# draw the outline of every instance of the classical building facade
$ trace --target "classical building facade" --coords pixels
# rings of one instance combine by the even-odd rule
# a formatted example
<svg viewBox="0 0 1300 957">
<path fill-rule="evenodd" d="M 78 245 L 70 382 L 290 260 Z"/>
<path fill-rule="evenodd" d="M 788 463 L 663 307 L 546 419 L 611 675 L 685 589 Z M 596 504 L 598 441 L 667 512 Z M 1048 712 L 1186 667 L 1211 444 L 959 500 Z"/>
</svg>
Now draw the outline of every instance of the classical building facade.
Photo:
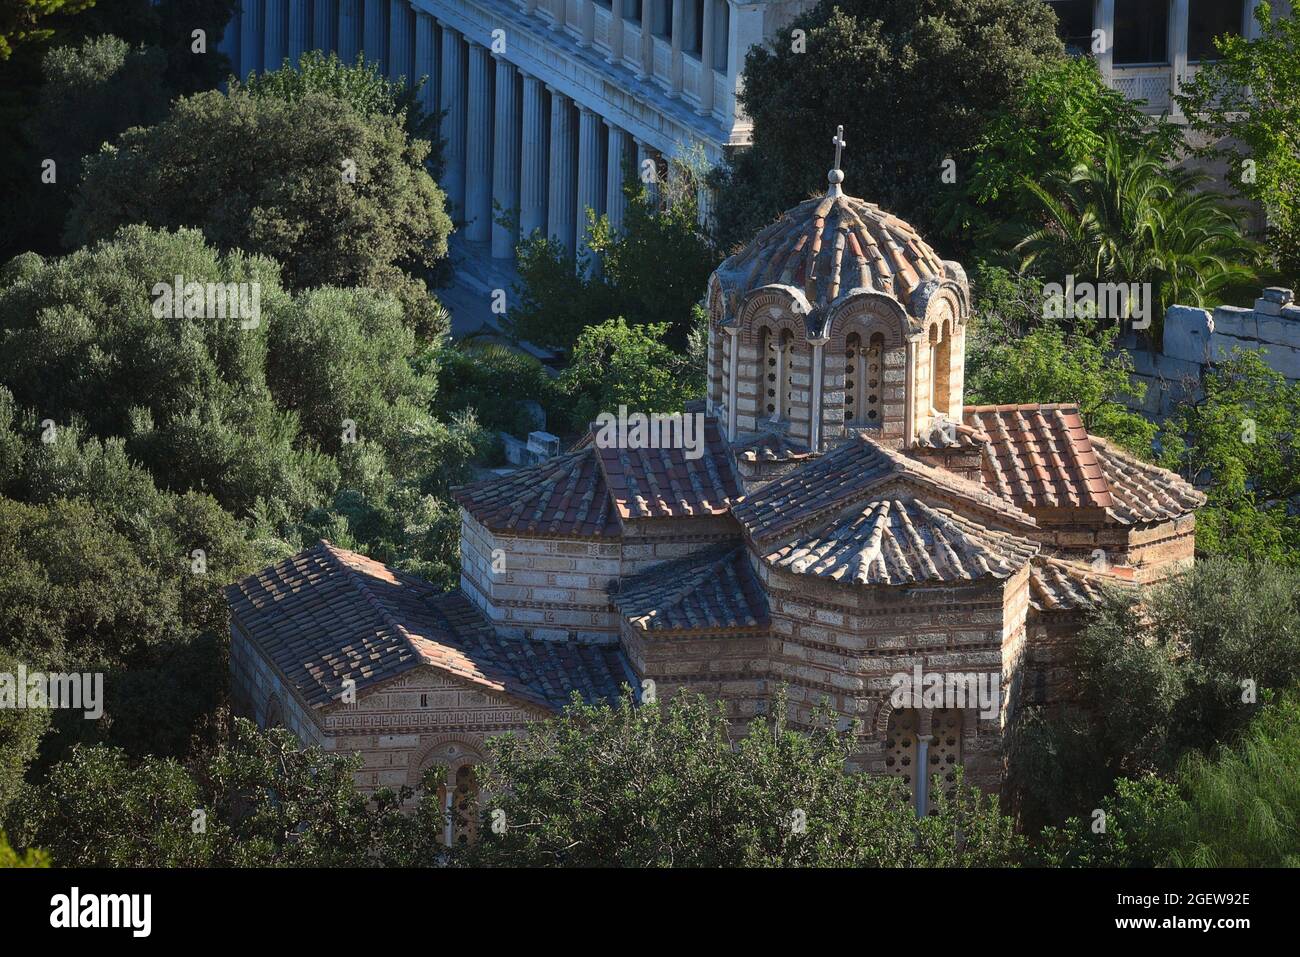
<svg viewBox="0 0 1300 957">
<path fill-rule="evenodd" d="M 510 260 L 519 236 L 540 229 L 572 251 L 583 245 L 587 209 L 606 214 L 618 229 L 626 206 L 621 188 L 624 163 L 663 165 L 663 159 L 699 150 L 707 164 L 718 164 L 725 146 L 748 144 L 752 125 L 737 104 L 745 53 L 810 4 L 810 0 L 267 0 L 243 0 L 221 43 L 239 75 L 275 68 L 311 48 L 336 52 L 350 62 L 361 52 L 394 79 L 429 77 L 421 91 L 425 110 L 442 113 L 445 171 L 441 184 L 469 242 L 490 242 L 493 258 Z"/>
<path fill-rule="evenodd" d="M 958 764 L 980 786 L 996 791 L 1003 776 L 1003 732 L 1022 704 L 1065 702 L 1074 694 L 1068 652 L 1082 617 L 1108 588 L 1139 589 L 1187 566 L 1194 559 L 1195 511 L 1205 498 L 1180 478 L 1087 433 L 1078 409 L 1069 405 L 964 406 L 964 336 L 972 305 L 962 266 L 939 256 L 907 223 L 844 192 L 838 168 L 826 194 L 795 207 L 720 266 L 709 282 L 708 385 L 699 444 L 670 441 L 669 432 L 612 442 L 596 430 L 568 453 L 455 491 L 461 511 L 461 582 L 451 595 L 327 542 L 230 586 L 233 683 L 238 704 L 263 722 L 282 721 L 310 742 L 363 754 L 362 788 L 415 782 L 432 764 L 444 769 L 449 803 L 489 737 L 558 710 L 573 690 L 588 700 L 609 699 L 623 685 L 662 697 L 686 688 L 724 700 L 739 729 L 783 693 L 794 724 L 809 727 L 820 704 L 863 728 L 855 762 L 869 771 L 904 777 L 923 812 L 932 781 L 949 782 Z"/>
<path fill-rule="evenodd" d="M 1044 0 L 1057 12 L 1061 37 L 1073 52 L 1094 55 L 1107 83 L 1131 99 L 1144 101 L 1146 112 L 1181 117 L 1175 97 L 1182 84 L 1194 76 L 1201 63 L 1217 59 L 1214 37 L 1232 33 L 1251 38 L 1259 33 L 1254 13 L 1261 0 Z M 1272 0 L 1273 17 L 1292 15 L 1290 0 Z"/>
</svg>

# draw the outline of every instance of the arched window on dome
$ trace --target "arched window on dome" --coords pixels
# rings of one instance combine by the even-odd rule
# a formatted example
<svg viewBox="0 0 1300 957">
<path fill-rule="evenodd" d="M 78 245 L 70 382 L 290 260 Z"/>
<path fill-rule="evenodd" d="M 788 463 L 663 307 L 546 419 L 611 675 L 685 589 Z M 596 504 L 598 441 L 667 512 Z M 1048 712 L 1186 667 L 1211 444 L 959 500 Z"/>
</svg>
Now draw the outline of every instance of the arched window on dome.
<svg viewBox="0 0 1300 957">
<path fill-rule="evenodd" d="M 859 425 L 862 418 L 862 394 L 861 390 L 864 385 L 864 359 L 861 338 L 857 333 L 852 333 L 846 338 L 845 361 L 844 414 L 846 425 Z"/>
<path fill-rule="evenodd" d="M 933 407 L 936 411 L 945 415 L 952 415 L 951 389 L 952 369 L 952 354 L 951 349 L 952 331 L 950 323 L 944 322 L 935 354 L 935 363 L 932 377 L 934 400 Z"/>
<path fill-rule="evenodd" d="M 762 331 L 761 352 L 761 392 L 764 412 L 773 421 L 779 421 L 787 411 L 788 406 L 785 402 L 786 390 L 781 386 L 787 353 L 784 337 L 778 335 L 771 329 L 764 327 Z"/>
<path fill-rule="evenodd" d="M 794 375 L 793 367 L 794 335 L 788 330 L 782 330 L 779 338 L 778 351 L 778 367 L 780 371 L 781 417 L 786 418 L 790 416 L 793 405 Z"/>
</svg>

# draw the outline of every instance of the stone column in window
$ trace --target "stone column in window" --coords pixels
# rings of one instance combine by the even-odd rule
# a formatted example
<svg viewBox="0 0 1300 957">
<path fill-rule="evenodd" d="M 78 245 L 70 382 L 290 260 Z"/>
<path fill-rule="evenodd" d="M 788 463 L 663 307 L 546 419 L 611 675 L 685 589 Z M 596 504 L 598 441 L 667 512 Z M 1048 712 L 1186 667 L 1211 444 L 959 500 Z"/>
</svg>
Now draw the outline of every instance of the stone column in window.
<svg viewBox="0 0 1300 957">
<path fill-rule="evenodd" d="M 670 86 L 668 92 L 669 97 L 675 97 L 681 95 L 683 84 L 683 54 L 682 41 L 685 28 L 684 5 L 684 0 L 672 0 L 671 39 Z"/>
<path fill-rule="evenodd" d="M 492 97 L 492 65 L 487 49 L 477 42 L 469 41 L 468 106 L 466 121 L 466 213 L 466 238 L 473 242 L 484 242 L 490 238 L 492 217 L 492 138 L 493 122 Z"/>
<path fill-rule="evenodd" d="M 308 9 L 309 0 L 289 0 L 288 58 L 296 65 L 301 54 L 310 48 L 311 42 Z"/>
<path fill-rule="evenodd" d="M 609 52 L 606 58 L 607 62 L 614 65 L 621 63 L 623 55 L 624 35 L 624 18 L 623 13 L 625 0 L 611 0 L 611 8 L 610 23 L 608 35 Z"/>
<path fill-rule="evenodd" d="M 364 0 L 363 42 L 366 61 L 379 64 L 382 72 L 386 34 L 385 13 L 388 0 Z"/>
<path fill-rule="evenodd" d="M 728 371 L 727 404 L 727 431 L 729 441 L 735 441 L 737 432 L 737 379 L 739 332 L 739 328 L 727 328 L 729 352 Z"/>
<path fill-rule="evenodd" d="M 496 106 L 493 151 L 493 192 L 494 206 L 499 208 L 497 214 L 513 220 L 519 215 L 520 155 L 520 111 L 519 92 L 516 84 L 517 70 L 507 60 L 498 56 L 496 60 L 495 102 Z M 492 257 L 498 259 L 512 259 L 517 238 L 515 228 L 496 221 L 492 222 Z"/>
<path fill-rule="evenodd" d="M 286 42 L 285 31 L 287 24 L 287 0 L 265 0 L 263 69 L 267 71 L 279 69 L 286 55 Z"/>
<path fill-rule="evenodd" d="M 699 77 L 698 95 L 699 103 L 697 111 L 700 115 L 709 115 L 713 110 L 715 86 L 713 64 L 715 0 L 698 0 L 703 4 L 702 24 L 703 22 L 700 56 L 701 67 Z"/>
<path fill-rule="evenodd" d="M 823 394 L 823 364 L 824 348 L 828 339 L 811 340 L 812 351 L 812 392 L 810 412 L 810 450 L 816 452 L 821 450 L 821 440 L 823 412 L 822 406 Z"/>
<path fill-rule="evenodd" d="M 575 249 L 575 155 L 576 133 L 572 112 L 572 101 L 552 87 L 547 87 L 551 94 L 551 138 L 548 219 L 548 235 L 572 255 Z"/>
<path fill-rule="evenodd" d="M 1187 78 L 1188 66 L 1188 54 L 1189 0 L 1173 0 L 1172 13 L 1169 26 L 1169 46 L 1172 69 L 1170 113 L 1175 116 L 1181 115 L 1181 110 L 1174 97 L 1180 93 L 1183 84 Z"/>
<path fill-rule="evenodd" d="M 446 195 L 453 219 L 463 219 L 465 209 L 465 170 L 466 154 L 465 53 L 460 34 L 444 23 L 442 27 L 440 105 L 442 113 L 441 135 L 444 142 L 443 151 L 444 170 L 442 186 Z"/>
<path fill-rule="evenodd" d="M 537 230 L 546 231 L 547 155 L 545 102 L 542 82 L 537 78 L 525 75 L 523 81 L 522 165 L 520 181 L 520 233 L 522 238 L 527 238 Z"/>
<path fill-rule="evenodd" d="M 608 139 L 606 176 L 606 199 L 605 206 L 611 229 L 616 232 L 622 232 L 627 203 L 623 188 L 625 180 L 625 164 L 628 157 L 628 145 L 629 137 L 626 131 L 607 121 Z"/>
</svg>

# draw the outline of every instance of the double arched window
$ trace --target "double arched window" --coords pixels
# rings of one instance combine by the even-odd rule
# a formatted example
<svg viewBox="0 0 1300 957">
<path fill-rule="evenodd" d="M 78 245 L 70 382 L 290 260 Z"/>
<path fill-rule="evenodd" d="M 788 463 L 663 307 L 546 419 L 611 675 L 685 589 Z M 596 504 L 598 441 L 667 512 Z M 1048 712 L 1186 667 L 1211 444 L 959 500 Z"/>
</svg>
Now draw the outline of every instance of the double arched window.
<svg viewBox="0 0 1300 957">
<path fill-rule="evenodd" d="M 929 335 L 930 349 L 930 368 L 931 408 L 934 412 L 949 416 L 952 412 L 952 351 L 951 346 L 952 330 L 950 321 L 931 326 Z"/>
</svg>

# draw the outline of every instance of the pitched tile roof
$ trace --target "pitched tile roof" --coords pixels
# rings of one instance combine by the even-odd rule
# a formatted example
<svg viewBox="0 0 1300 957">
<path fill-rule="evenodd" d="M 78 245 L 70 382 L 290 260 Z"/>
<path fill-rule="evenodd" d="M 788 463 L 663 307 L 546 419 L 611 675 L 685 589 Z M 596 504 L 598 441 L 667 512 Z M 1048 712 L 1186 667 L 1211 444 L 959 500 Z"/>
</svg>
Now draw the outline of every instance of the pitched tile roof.
<svg viewBox="0 0 1300 957">
<path fill-rule="evenodd" d="M 792 441 L 782 432 L 767 432 L 736 443 L 733 448 L 738 458 L 746 462 L 777 462 L 800 461 L 815 457 L 817 453 L 811 452 L 806 445 Z"/>
<path fill-rule="evenodd" d="M 617 647 L 499 638 L 475 607 L 460 592 L 442 593 L 429 583 L 324 541 L 227 587 L 227 602 L 245 631 L 311 707 L 324 708 L 341 697 L 344 679 L 352 679 L 358 692 L 422 666 L 429 666 L 478 686 L 548 708 L 563 707 L 572 689 L 589 699 L 616 697 L 624 680 L 636 686 L 630 668 Z"/>
<path fill-rule="evenodd" d="M 535 535 L 585 538 L 598 537 L 617 537 L 621 530 L 595 449 L 589 446 L 504 475 L 454 489 L 451 496 L 479 522 L 491 531 Z"/>
<path fill-rule="evenodd" d="M 1168 520 L 1187 514 L 1205 504 L 1206 496 L 1177 474 L 1152 464 L 1142 462 L 1101 437 L 1092 437 L 1093 447 L 1110 490 L 1113 504 L 1109 511 L 1114 518 L 1125 525 Z"/>
<path fill-rule="evenodd" d="M 1037 611 L 1071 611 L 1092 609 L 1099 604 L 1107 587 L 1133 589 L 1133 584 L 1120 578 L 1097 571 L 1082 563 L 1041 556 L 1033 560 L 1031 567 L 1029 596 L 1031 606 Z"/>
<path fill-rule="evenodd" d="M 991 530 L 946 508 L 936 507 L 919 498 L 902 499 L 885 496 L 833 518 L 815 530 L 803 532 L 764 555 L 766 560 L 791 572 L 866 585 L 896 585 L 1010 577 L 1040 550 L 1038 544 L 1010 533 Z"/>
<path fill-rule="evenodd" d="M 704 440 L 701 457 L 692 459 L 683 448 L 633 449 L 594 447 L 617 514 L 623 519 L 681 518 L 724 514 L 743 493 L 727 444 L 714 417 L 704 419 Z"/>
<path fill-rule="evenodd" d="M 878 444 L 862 431 L 831 451 L 776 480 L 741 501 L 732 510 L 754 541 L 767 542 L 811 521 L 823 513 L 869 497 L 872 490 L 894 479 L 903 479 L 914 486 L 954 496 L 978 512 L 1018 525 L 1031 527 L 1036 524 L 1030 516 L 977 483 L 923 463 Z"/>
<path fill-rule="evenodd" d="M 990 439 L 984 446 L 982 469 L 984 485 L 1027 511 L 1037 508 L 1109 508 L 1114 502 L 1077 406 L 1064 404 L 1032 404 L 1026 405 L 967 406 L 964 411 L 964 422 L 983 431 Z"/>
<path fill-rule="evenodd" d="M 706 549 L 686 558 L 661 564 L 624 581 L 614 600 L 624 617 L 642 631 L 703 631 L 767 628 L 770 622 L 766 595 L 754 575 L 743 546 L 724 545 Z"/>
<path fill-rule="evenodd" d="M 1140 461 L 1103 438 L 1088 435 L 1076 406 L 1069 404 L 970 406 L 965 408 L 965 423 L 983 431 L 987 436 L 982 459 L 982 480 L 989 489 L 1029 511 L 1040 508 L 1094 508 L 1102 510 L 1113 520 L 1125 525 L 1172 519 L 1187 514 L 1204 504 L 1206 497 L 1173 472 Z"/>
</svg>

